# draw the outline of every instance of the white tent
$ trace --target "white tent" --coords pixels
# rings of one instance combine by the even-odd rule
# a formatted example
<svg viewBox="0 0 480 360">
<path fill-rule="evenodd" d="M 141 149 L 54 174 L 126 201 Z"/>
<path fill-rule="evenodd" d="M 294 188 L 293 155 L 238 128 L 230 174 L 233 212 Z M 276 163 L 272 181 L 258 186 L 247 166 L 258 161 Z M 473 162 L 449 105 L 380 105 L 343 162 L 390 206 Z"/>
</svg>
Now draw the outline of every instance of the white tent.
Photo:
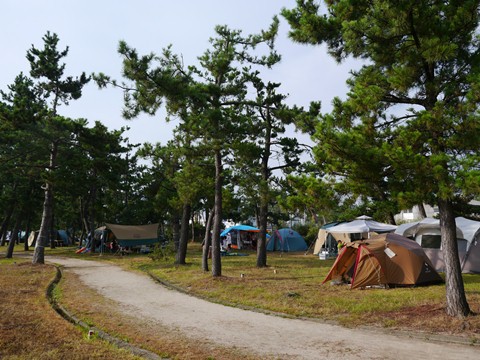
<svg viewBox="0 0 480 360">
<path fill-rule="evenodd" d="M 425 234 L 436 235 L 440 235 L 439 219 L 425 218 L 418 222 L 407 223 L 399 225 L 395 232 L 395 233 L 400 234 L 405 237 L 413 238 L 417 235 Z M 461 230 L 457 226 L 457 238 L 463 238 L 463 234 Z"/>
<path fill-rule="evenodd" d="M 423 247 L 425 252 L 432 262 L 437 271 L 444 271 L 443 251 L 441 245 L 441 236 L 439 219 L 426 218 L 421 221 L 417 222 L 403 224 L 399 226 L 395 232 L 396 233 L 413 239 Z M 463 273 L 480 273 L 480 222 L 471 220 L 461 217 L 456 217 L 457 235 L 457 243 L 461 267 Z"/>
<path fill-rule="evenodd" d="M 370 219 L 357 219 L 347 223 L 343 223 L 326 229 L 327 232 L 332 233 L 373 233 L 371 232 L 380 233 L 392 232 L 398 227 L 395 225 L 387 224 L 378 222 Z"/>
</svg>

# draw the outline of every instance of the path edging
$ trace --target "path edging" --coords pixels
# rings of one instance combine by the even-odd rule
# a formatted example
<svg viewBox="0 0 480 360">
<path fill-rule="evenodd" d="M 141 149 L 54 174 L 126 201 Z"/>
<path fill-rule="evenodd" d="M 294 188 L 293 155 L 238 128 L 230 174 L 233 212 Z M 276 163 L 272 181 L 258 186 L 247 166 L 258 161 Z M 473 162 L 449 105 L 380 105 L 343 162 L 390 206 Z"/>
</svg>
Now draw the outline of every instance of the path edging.
<svg viewBox="0 0 480 360">
<path fill-rule="evenodd" d="M 46 296 L 50 304 L 55 311 L 66 320 L 74 324 L 79 326 L 85 330 L 90 334 L 91 332 L 100 338 L 122 349 L 125 349 L 129 351 L 133 354 L 144 358 L 148 360 L 168 360 L 148 350 L 143 349 L 133 345 L 125 341 L 115 337 L 94 326 L 89 325 L 72 314 L 55 300 L 53 297 L 53 291 L 60 281 L 62 277 L 62 272 L 60 266 L 54 265 L 56 269 L 56 274 L 53 280 L 49 284 L 46 291 Z"/>
</svg>

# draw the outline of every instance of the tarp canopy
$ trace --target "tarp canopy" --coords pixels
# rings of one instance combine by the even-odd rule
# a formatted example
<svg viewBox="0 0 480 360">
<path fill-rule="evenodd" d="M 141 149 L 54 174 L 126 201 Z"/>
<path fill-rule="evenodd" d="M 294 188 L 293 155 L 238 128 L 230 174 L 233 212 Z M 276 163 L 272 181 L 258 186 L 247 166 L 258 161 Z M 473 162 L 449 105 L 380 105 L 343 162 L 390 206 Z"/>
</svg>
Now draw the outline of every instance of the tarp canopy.
<svg viewBox="0 0 480 360">
<path fill-rule="evenodd" d="M 292 229 L 288 228 L 284 228 L 278 230 L 274 232 L 268 241 L 266 247 L 266 251 L 286 251 L 284 252 L 293 251 L 305 251 L 308 247 L 303 237 L 299 233 Z"/>
<path fill-rule="evenodd" d="M 421 247 L 415 242 L 398 234 L 389 233 L 374 236 L 370 239 L 345 244 L 323 283 L 329 280 L 336 280 L 350 278 L 351 289 L 377 285 L 404 286 L 423 285 L 442 282 L 442 279 Z"/>
<path fill-rule="evenodd" d="M 387 224 L 378 222 L 373 220 L 365 219 L 357 219 L 350 222 L 340 224 L 326 229 L 327 232 L 332 233 L 369 233 L 373 232 L 380 233 L 392 232 L 398 227 L 395 225 Z"/>
<path fill-rule="evenodd" d="M 135 225 L 130 225 L 108 224 L 107 222 L 106 227 L 111 230 L 116 238 L 118 244 L 123 247 L 131 247 L 140 245 L 144 245 L 153 244 L 159 242 L 158 231 L 159 224 Z"/>
<path fill-rule="evenodd" d="M 403 224 L 396 229 L 395 233 L 414 239 L 417 243 L 421 245 L 425 252 L 432 262 L 437 271 L 445 271 L 445 266 L 443 258 L 443 251 L 441 243 L 441 238 L 440 223 L 438 219 L 426 218 L 421 221 Z M 462 273 L 480 273 L 480 222 L 467 219 L 463 217 L 456 217 L 456 232 L 458 251 Z"/>
<path fill-rule="evenodd" d="M 252 226 L 246 225 L 236 225 L 226 229 L 221 232 L 220 236 L 226 236 L 229 232 L 234 230 L 239 231 L 257 232 L 261 231 L 257 228 Z"/>
</svg>

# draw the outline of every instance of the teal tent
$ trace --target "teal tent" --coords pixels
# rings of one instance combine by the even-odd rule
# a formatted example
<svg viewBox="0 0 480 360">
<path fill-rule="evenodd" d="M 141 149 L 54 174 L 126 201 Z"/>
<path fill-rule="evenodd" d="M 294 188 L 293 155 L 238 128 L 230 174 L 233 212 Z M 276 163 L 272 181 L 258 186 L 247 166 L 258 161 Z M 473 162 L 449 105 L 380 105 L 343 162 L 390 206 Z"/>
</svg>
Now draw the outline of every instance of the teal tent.
<svg viewBox="0 0 480 360">
<path fill-rule="evenodd" d="M 64 246 L 72 245 L 72 242 L 66 230 L 58 230 L 57 233 L 57 241 L 63 245 Z"/>
<path fill-rule="evenodd" d="M 284 228 L 275 231 L 271 236 L 267 243 L 266 247 L 267 251 L 281 251 L 286 252 L 303 251 L 307 250 L 308 247 L 303 237 L 299 233 L 292 229 L 288 228 Z"/>
</svg>

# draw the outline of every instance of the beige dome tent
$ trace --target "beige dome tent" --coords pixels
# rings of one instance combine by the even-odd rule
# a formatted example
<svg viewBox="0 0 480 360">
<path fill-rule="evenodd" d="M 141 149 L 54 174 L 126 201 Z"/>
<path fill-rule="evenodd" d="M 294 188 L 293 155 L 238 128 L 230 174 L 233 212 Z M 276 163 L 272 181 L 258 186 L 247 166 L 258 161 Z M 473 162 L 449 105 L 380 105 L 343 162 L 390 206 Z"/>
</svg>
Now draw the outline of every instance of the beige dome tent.
<svg viewBox="0 0 480 360">
<path fill-rule="evenodd" d="M 386 234 L 376 235 L 369 239 L 350 243 L 343 247 L 323 283 L 332 280 L 345 280 L 349 277 L 352 289 L 378 285 L 391 286 L 404 286 L 423 285 L 442 282 L 442 279 L 421 247 L 415 242 L 398 234 L 388 233 Z"/>
</svg>

